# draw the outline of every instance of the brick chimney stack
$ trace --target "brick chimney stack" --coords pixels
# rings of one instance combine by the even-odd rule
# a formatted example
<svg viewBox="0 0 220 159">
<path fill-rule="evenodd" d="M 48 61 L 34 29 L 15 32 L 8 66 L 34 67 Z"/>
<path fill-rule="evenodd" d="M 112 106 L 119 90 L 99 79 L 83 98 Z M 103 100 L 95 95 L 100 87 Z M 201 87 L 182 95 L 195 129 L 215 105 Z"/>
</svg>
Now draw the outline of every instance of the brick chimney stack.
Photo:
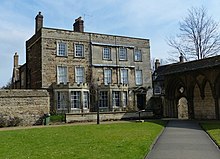
<svg viewBox="0 0 220 159">
<path fill-rule="evenodd" d="M 18 66 L 18 61 L 19 57 L 17 53 L 17 51 L 14 55 L 14 68 L 17 68 Z"/>
<path fill-rule="evenodd" d="M 157 70 L 160 65 L 160 63 L 159 59 L 156 59 L 155 64 L 155 70 Z"/>
<path fill-rule="evenodd" d="M 84 20 L 83 22 L 82 17 L 78 17 L 80 18 L 75 19 L 75 23 L 73 25 L 74 31 L 77 32 L 84 32 Z"/>
<path fill-rule="evenodd" d="M 43 26 L 43 14 L 42 16 L 40 11 L 37 16 L 35 18 L 35 24 L 36 22 L 35 29 L 35 33 L 37 33 Z"/>
</svg>

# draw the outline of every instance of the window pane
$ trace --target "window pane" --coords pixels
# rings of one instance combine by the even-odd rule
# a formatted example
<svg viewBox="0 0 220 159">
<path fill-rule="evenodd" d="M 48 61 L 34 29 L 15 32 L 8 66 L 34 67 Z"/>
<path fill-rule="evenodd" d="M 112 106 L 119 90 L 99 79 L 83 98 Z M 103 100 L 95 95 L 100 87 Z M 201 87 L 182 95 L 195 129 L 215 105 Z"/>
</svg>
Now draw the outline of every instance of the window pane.
<svg viewBox="0 0 220 159">
<path fill-rule="evenodd" d="M 114 106 L 120 106 L 120 92 L 118 91 L 113 91 L 112 97 L 113 99 L 112 98 L 113 102 L 112 101 L 113 105 Z"/>
<path fill-rule="evenodd" d="M 111 55 L 110 48 L 103 48 L 103 59 L 110 60 L 111 59 Z"/>
<path fill-rule="evenodd" d="M 83 92 L 83 108 L 89 108 L 89 93 L 87 92 Z"/>
<path fill-rule="evenodd" d="M 135 50 L 135 56 L 134 54 L 135 61 L 142 61 L 142 54 L 140 50 Z"/>
<path fill-rule="evenodd" d="M 127 106 L 127 92 L 122 92 L 122 106 L 125 107 Z"/>
<path fill-rule="evenodd" d="M 67 101 L 65 97 L 65 93 L 63 92 L 57 92 L 57 109 L 59 110 L 63 110 L 67 108 Z"/>
<path fill-rule="evenodd" d="M 128 84 L 128 70 L 126 69 L 121 69 L 121 83 L 124 84 Z"/>
<path fill-rule="evenodd" d="M 72 91 L 71 94 L 71 108 L 80 108 L 80 102 L 81 104 L 80 97 L 80 91 Z"/>
<path fill-rule="evenodd" d="M 75 81 L 76 79 L 76 83 L 79 83 L 77 84 L 82 83 L 83 83 L 84 72 L 84 68 L 82 67 L 76 67 L 75 77 L 76 75 L 75 79 L 76 77 Z"/>
<path fill-rule="evenodd" d="M 104 81 L 105 85 L 111 84 L 112 76 L 111 78 L 112 74 L 112 73 L 110 69 L 105 69 L 104 72 Z"/>
<path fill-rule="evenodd" d="M 119 60 L 127 60 L 127 52 L 126 48 L 119 48 Z"/>
<path fill-rule="evenodd" d="M 136 70 L 136 85 L 142 85 L 142 70 Z"/>
<path fill-rule="evenodd" d="M 59 43 L 58 44 L 58 51 L 57 55 L 60 56 L 67 56 L 67 47 L 66 43 L 61 42 Z"/>
<path fill-rule="evenodd" d="M 99 101 L 99 107 L 108 107 L 108 92 L 106 91 L 102 91 L 100 92 Z"/>
<path fill-rule="evenodd" d="M 67 82 L 67 67 L 65 66 L 58 66 L 58 72 L 57 76 L 58 80 L 57 79 L 58 83 L 58 84 L 62 83 L 66 84 Z"/>
<path fill-rule="evenodd" d="M 75 47 L 75 57 L 83 57 L 83 50 L 84 52 L 83 45 L 81 44 L 76 44 Z"/>
</svg>

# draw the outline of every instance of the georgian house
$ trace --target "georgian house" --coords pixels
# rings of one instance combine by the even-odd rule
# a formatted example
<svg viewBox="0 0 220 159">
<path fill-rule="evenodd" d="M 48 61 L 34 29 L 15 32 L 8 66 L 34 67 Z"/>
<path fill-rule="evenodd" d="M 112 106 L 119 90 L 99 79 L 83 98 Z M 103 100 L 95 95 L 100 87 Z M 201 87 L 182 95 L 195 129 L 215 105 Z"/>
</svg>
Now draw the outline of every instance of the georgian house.
<svg viewBox="0 0 220 159">
<path fill-rule="evenodd" d="M 148 90 L 151 86 L 150 46 L 148 39 L 137 38 L 103 34 L 84 32 L 84 24 L 81 18 L 76 19 L 73 25 L 73 30 L 67 30 L 43 27 L 43 17 L 40 11 L 35 20 L 36 24 L 35 33 L 30 39 L 26 41 L 26 63 L 16 79 L 16 88 L 45 89 L 49 92 L 51 101 L 51 111 L 60 113 L 71 112 L 79 113 L 84 112 L 95 111 L 99 105 L 100 111 L 123 111 L 143 109 L 145 107 L 149 94 Z"/>
</svg>

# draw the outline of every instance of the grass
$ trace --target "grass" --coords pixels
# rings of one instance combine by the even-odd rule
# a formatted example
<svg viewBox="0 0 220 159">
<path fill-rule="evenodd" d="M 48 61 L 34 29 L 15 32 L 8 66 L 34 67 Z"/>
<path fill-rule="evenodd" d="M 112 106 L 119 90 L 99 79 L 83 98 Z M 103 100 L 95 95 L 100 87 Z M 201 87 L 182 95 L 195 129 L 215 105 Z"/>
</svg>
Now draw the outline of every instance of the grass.
<svg viewBox="0 0 220 159">
<path fill-rule="evenodd" d="M 17 130 L 5 131 L 0 131 L 0 136 L 1 140 L 0 145 L 0 158 L 15 159 L 28 159 L 26 158 L 35 159 L 74 159 L 117 159 L 121 158 L 132 159 L 143 159 L 145 155 L 149 152 L 152 143 L 161 131 L 166 122 L 158 121 L 139 123 L 129 123 L 111 124 L 67 126 L 54 127 L 38 128 Z"/>
<path fill-rule="evenodd" d="M 220 148 L 220 121 L 207 121 L 205 122 L 201 122 L 201 124 L 203 128 L 212 138 Z"/>
</svg>

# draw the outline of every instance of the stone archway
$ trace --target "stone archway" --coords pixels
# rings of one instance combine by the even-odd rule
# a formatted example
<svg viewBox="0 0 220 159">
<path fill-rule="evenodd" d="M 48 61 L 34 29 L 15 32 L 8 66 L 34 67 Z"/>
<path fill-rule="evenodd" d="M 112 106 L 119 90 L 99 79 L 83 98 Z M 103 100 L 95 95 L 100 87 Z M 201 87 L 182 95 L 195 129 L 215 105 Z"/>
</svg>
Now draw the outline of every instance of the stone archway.
<svg viewBox="0 0 220 159">
<path fill-rule="evenodd" d="M 189 119 L 188 110 L 188 102 L 186 98 L 185 97 L 181 97 L 178 101 L 177 109 L 178 111 L 178 119 Z"/>
</svg>

